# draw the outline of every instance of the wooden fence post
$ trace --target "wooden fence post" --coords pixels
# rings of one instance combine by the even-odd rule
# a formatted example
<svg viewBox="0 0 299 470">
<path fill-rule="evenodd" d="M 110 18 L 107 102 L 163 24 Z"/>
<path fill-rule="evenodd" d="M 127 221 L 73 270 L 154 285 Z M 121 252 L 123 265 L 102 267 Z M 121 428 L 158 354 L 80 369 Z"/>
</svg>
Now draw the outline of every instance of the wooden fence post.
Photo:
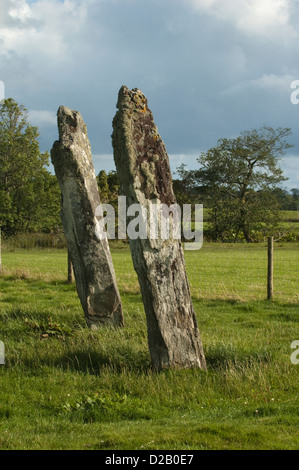
<svg viewBox="0 0 299 470">
<path fill-rule="evenodd" d="M 73 269 L 70 254 L 69 248 L 68 250 L 67 258 L 68 270 L 68 276 L 67 280 L 69 284 L 73 283 Z"/>
<path fill-rule="evenodd" d="M 274 244 L 274 237 L 272 236 L 273 237 L 268 237 L 268 267 L 267 288 L 267 299 L 272 301 L 273 297 L 273 264 Z"/>
</svg>

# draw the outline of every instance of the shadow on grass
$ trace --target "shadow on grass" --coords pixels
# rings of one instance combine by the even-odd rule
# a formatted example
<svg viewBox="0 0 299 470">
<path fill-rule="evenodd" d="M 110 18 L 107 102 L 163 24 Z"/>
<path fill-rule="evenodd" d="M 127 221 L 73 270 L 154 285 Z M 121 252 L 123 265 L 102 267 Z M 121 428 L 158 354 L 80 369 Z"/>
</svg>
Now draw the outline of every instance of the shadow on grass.
<svg viewBox="0 0 299 470">
<path fill-rule="evenodd" d="M 36 344 L 32 335 L 37 334 L 28 328 L 28 343 L 19 355 L 13 353 L 8 360 L 8 366 L 21 366 L 29 370 L 38 372 L 42 367 L 54 367 L 59 369 L 99 375 L 103 369 L 109 369 L 118 373 L 128 371 L 139 374 L 145 374 L 153 371 L 148 351 L 145 345 L 146 325 L 139 325 L 138 330 L 131 328 L 125 329 L 119 336 L 104 332 L 103 336 L 85 331 L 77 337 L 76 326 L 80 330 L 84 324 L 84 319 L 79 314 L 68 320 L 66 314 L 63 318 L 75 333 L 66 341 L 55 338 L 51 338 L 41 341 L 39 332 L 36 337 Z M 273 362 L 273 356 L 276 352 L 275 348 L 271 350 L 264 348 L 254 351 L 254 345 L 236 346 L 219 341 L 216 345 L 206 345 L 205 350 L 208 370 L 216 370 L 232 368 L 245 369 Z M 267 320 L 280 321 L 298 321 L 298 315 L 294 309 L 294 304 L 279 304 L 260 301 L 242 302 L 218 299 L 214 301 L 198 300 L 194 302 L 198 312 L 202 311 L 204 316 L 212 311 L 221 315 L 224 310 L 230 310 L 232 315 L 228 322 L 232 326 L 238 317 L 234 317 L 234 313 L 240 315 L 241 310 L 245 314 L 262 313 L 267 313 Z M 11 320 L 17 320 L 23 322 L 27 318 L 37 321 L 44 321 L 50 314 L 25 308 L 15 308 L 2 314 L 2 318 L 7 322 Z M 126 294 L 127 300 L 130 305 L 144 307 L 140 301 L 140 295 Z M 262 322 L 254 323 L 251 319 L 250 327 L 262 328 Z M 141 312 L 135 311 L 136 320 L 140 321 Z M 59 316 L 53 315 L 55 322 Z M 142 340 L 143 346 L 139 345 Z M 24 335 L 24 345 L 26 340 Z"/>
<path fill-rule="evenodd" d="M 19 323 L 22 328 L 27 321 L 39 323 L 40 322 L 46 322 L 50 317 L 54 321 L 59 322 L 63 321 L 63 325 L 68 319 L 67 324 L 70 326 L 69 327 L 75 330 L 79 328 L 85 327 L 86 323 L 85 322 L 84 316 L 78 313 L 73 315 L 71 319 L 67 318 L 66 314 L 61 314 L 54 313 L 45 308 L 44 310 L 39 308 L 35 308 L 24 306 L 25 307 L 21 307 L 8 308 L 7 310 L 0 312 L 0 321 L 8 324 L 13 321 Z M 9 302 L 9 298 L 5 301 Z"/>
<path fill-rule="evenodd" d="M 136 351 L 125 348 L 119 348 L 115 353 L 115 355 L 106 354 L 95 351 L 86 352 L 78 350 L 73 352 L 67 356 L 61 357 L 60 360 L 56 361 L 56 366 L 68 369 L 70 368 L 75 371 L 86 372 L 97 375 L 101 372 L 103 368 L 108 368 L 113 371 L 119 373 L 126 371 L 135 372 L 133 373 L 142 374 L 147 373 L 152 370 L 149 354 L 145 351 Z"/>
<path fill-rule="evenodd" d="M 266 299 L 251 300 L 227 299 L 216 298 L 212 299 L 203 299 L 193 298 L 192 301 L 198 313 L 208 311 L 212 308 L 215 312 L 220 311 L 225 311 L 228 313 L 240 312 L 246 314 L 256 313 L 259 314 L 277 314 L 277 319 L 281 319 L 283 321 L 287 321 L 287 311 L 296 314 L 296 318 L 299 318 L 298 302 L 283 302 L 274 300 L 270 301 Z"/>
<path fill-rule="evenodd" d="M 45 280 L 43 276 L 36 276 L 34 277 L 28 274 L 24 273 L 17 273 L 15 274 L 11 274 L 1 278 L 0 279 L 1 284 L 5 287 L 9 283 L 22 281 L 25 288 L 27 287 L 30 289 L 41 289 L 48 288 L 52 286 L 60 286 L 65 288 L 63 289 L 69 291 L 76 290 L 76 283 L 70 283 L 66 280 L 62 279 L 55 279 Z"/>
<path fill-rule="evenodd" d="M 255 351 L 257 352 L 244 351 L 228 347 L 224 347 L 223 345 L 219 345 L 213 348 L 208 348 L 206 352 L 206 359 L 208 371 L 209 370 L 230 369 L 231 368 L 242 370 L 252 368 L 259 367 L 263 364 L 269 364 L 273 361 L 273 357 L 271 352 L 267 351 Z"/>
<path fill-rule="evenodd" d="M 32 357 L 24 356 L 7 358 L 6 367 L 21 366 L 23 372 L 25 369 L 35 375 L 45 367 L 55 368 L 58 370 L 81 373 L 98 376 L 105 370 L 109 369 L 112 372 L 120 374 L 124 372 L 133 372 L 139 375 L 146 374 L 153 370 L 149 356 L 147 352 L 137 352 L 120 349 L 115 357 L 114 356 L 96 351 L 83 351 L 79 349 L 59 355 L 54 358 L 49 356 Z"/>
<path fill-rule="evenodd" d="M 28 354 L 25 353 L 11 356 L 7 358 L 6 364 L 7 368 L 20 366 L 23 372 L 25 370 L 36 375 L 43 373 L 43 369 L 48 367 L 63 371 L 74 372 L 98 376 L 105 370 L 115 374 L 130 373 L 138 375 L 146 375 L 150 373 L 162 373 L 168 370 L 164 370 L 159 372 L 152 367 L 149 351 L 143 350 L 136 351 L 132 348 L 123 346 L 117 347 L 114 345 L 113 349 L 104 351 L 93 350 L 92 348 L 85 350 L 78 347 L 60 354 L 51 354 L 52 348 L 47 348 L 46 352 L 36 348 Z M 207 348 L 205 353 L 208 372 L 232 369 L 246 372 L 250 369 L 260 368 L 264 365 L 273 363 L 273 356 L 271 351 L 247 351 L 236 348 L 227 347 L 223 345 L 215 345 L 217 346 Z M 52 342 L 54 351 L 58 340 L 53 338 Z"/>
<path fill-rule="evenodd" d="M 78 350 L 61 357 L 54 362 L 54 366 L 62 368 L 64 370 L 69 370 L 97 375 L 100 375 L 101 371 L 107 368 L 116 373 L 128 372 L 140 375 L 156 372 L 152 366 L 149 353 L 145 351 L 141 352 L 125 349 L 119 349 L 115 357 L 94 351 L 88 352 Z M 268 351 L 252 353 L 253 352 L 231 351 L 224 348 L 215 348 L 217 349 L 207 351 L 206 359 L 208 371 L 228 369 L 232 368 L 242 370 L 259 367 L 263 364 L 270 364 L 272 361 L 272 354 Z M 166 371 L 159 371 L 161 373 Z"/>
</svg>

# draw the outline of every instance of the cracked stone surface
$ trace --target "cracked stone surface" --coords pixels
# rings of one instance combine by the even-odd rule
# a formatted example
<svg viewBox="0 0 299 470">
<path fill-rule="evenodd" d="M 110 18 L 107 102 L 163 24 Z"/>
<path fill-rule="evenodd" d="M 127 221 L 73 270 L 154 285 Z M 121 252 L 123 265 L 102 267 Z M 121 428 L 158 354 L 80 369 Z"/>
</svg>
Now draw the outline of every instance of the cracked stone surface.
<svg viewBox="0 0 299 470">
<path fill-rule="evenodd" d="M 134 267 L 137 273 L 143 300 L 147 321 L 149 349 L 153 366 L 159 370 L 166 368 L 206 368 L 206 364 L 201 340 L 191 299 L 182 246 L 180 240 L 172 239 L 148 239 L 130 239 L 130 246 Z M 127 197 L 127 204 L 139 204 L 148 210 L 151 203 L 172 205 L 176 202 L 172 187 L 172 179 L 167 152 L 154 121 L 145 96 L 139 89 L 130 90 L 124 86 L 119 91 L 117 106 L 118 110 L 113 121 L 113 131 L 112 140 L 116 167 L 120 182 L 121 193 Z"/>
<path fill-rule="evenodd" d="M 72 261 L 78 295 L 82 305 L 88 327 L 95 329 L 102 325 L 107 325 L 123 326 L 123 315 L 121 301 L 116 282 L 115 274 L 110 251 L 107 239 L 99 239 L 99 222 L 95 215 L 96 209 L 100 204 L 100 200 L 89 141 L 86 126 L 79 112 L 60 105 L 57 115 L 58 119 L 59 140 L 55 142 L 51 151 L 51 157 L 62 194 L 61 211 L 61 218 Z"/>
</svg>

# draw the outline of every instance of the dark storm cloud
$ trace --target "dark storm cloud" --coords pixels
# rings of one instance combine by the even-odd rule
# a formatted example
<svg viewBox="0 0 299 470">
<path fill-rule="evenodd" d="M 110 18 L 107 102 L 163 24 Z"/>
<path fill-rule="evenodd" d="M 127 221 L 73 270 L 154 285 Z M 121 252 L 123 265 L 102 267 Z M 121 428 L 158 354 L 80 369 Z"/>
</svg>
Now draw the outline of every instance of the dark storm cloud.
<svg viewBox="0 0 299 470">
<path fill-rule="evenodd" d="M 196 156 L 202 151 L 216 144 L 218 138 L 237 136 L 241 131 L 263 125 L 291 127 L 293 131 L 292 142 L 295 146 L 285 167 L 292 177 L 291 186 L 299 185 L 298 172 L 294 171 L 299 145 L 299 107 L 290 103 L 290 82 L 299 78 L 299 67 L 297 59 L 298 41 L 298 2 L 283 0 L 248 1 L 240 0 L 158 0 L 38 0 L 34 1 L 16 0 L 3 0 L 0 9 L 1 80 L 5 82 L 7 94 L 30 109 L 30 119 L 40 127 L 42 150 L 50 149 L 57 136 L 55 114 L 60 104 L 79 110 L 86 121 L 97 168 L 114 169 L 111 144 L 112 120 L 116 110 L 117 93 L 121 85 L 140 88 L 147 96 L 161 135 L 171 156 L 172 168 L 183 161 L 192 168 L 196 163 Z"/>
</svg>

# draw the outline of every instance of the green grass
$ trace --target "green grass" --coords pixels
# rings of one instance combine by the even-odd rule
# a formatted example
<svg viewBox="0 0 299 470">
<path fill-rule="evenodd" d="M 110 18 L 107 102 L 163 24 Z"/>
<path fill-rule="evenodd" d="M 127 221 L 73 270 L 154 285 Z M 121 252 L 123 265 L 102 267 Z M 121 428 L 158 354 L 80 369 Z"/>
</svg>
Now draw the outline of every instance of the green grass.
<svg viewBox="0 0 299 470">
<path fill-rule="evenodd" d="M 298 223 L 299 223 L 299 211 L 281 211 L 282 220 Z"/>
<path fill-rule="evenodd" d="M 6 365 L 0 367 L 0 449 L 229 449 L 299 449 L 298 365 L 293 365 L 290 360 L 292 342 L 299 339 L 298 276 L 299 246 L 293 243 L 275 246 L 275 301 L 266 301 L 266 245 L 230 245 L 206 244 L 199 252 L 184 252 L 192 296 L 207 360 L 208 372 L 193 370 L 154 372 L 151 367 L 147 344 L 146 321 L 138 283 L 128 249 L 111 249 L 125 315 L 126 328 L 91 331 L 86 329 L 81 307 L 74 286 L 66 283 L 66 253 L 62 250 L 18 250 L 3 253 L 4 274 L 0 278 L 0 338 L 6 346 Z"/>
</svg>

